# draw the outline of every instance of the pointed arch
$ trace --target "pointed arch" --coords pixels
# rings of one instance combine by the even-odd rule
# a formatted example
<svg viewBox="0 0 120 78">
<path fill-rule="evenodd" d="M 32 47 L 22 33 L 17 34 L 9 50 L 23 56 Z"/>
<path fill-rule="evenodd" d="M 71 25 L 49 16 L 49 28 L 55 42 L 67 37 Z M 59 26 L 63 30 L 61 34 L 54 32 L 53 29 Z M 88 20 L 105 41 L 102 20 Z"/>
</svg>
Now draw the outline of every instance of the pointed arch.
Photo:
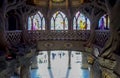
<svg viewBox="0 0 120 78">
<path fill-rule="evenodd" d="M 45 30 L 45 19 L 43 15 L 39 10 L 34 16 L 28 17 L 28 30 Z"/>
<path fill-rule="evenodd" d="M 20 25 L 19 20 L 20 22 L 19 16 L 16 14 L 8 13 L 8 18 L 7 16 L 8 23 L 8 27 L 6 27 L 6 29 L 11 30 L 20 30 Z"/>
<path fill-rule="evenodd" d="M 90 30 L 90 22 L 89 19 L 83 14 L 79 12 L 81 11 L 78 11 L 75 15 L 73 19 L 73 30 Z"/>
<path fill-rule="evenodd" d="M 110 19 L 108 15 L 106 14 L 104 14 L 100 19 L 98 25 L 99 23 L 98 28 L 98 29 L 103 30 L 108 30 L 110 26 Z"/>
<path fill-rule="evenodd" d="M 68 20 L 66 16 L 63 12 L 59 11 L 58 11 L 54 13 L 51 19 L 51 30 L 68 30 Z"/>
</svg>

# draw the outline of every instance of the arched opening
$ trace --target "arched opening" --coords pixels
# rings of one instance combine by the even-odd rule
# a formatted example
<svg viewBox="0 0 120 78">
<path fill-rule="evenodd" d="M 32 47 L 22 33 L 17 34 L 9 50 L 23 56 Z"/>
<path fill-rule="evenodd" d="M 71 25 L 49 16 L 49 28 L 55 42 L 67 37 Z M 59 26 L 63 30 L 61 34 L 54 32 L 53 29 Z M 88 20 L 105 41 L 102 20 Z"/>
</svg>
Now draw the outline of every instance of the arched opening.
<svg viewBox="0 0 120 78">
<path fill-rule="evenodd" d="M 45 30 L 45 19 L 43 15 L 44 14 L 40 14 L 42 13 L 38 11 L 34 16 L 28 17 L 28 30 Z"/>
<path fill-rule="evenodd" d="M 10 14 L 8 17 L 8 30 L 18 30 L 18 25 L 19 27 L 18 20 L 18 19 L 16 15 L 14 14 Z"/>
<path fill-rule="evenodd" d="M 54 13 L 51 19 L 51 30 L 68 30 L 68 20 L 66 16 L 63 12 L 59 11 L 58 11 Z"/>
<path fill-rule="evenodd" d="M 110 26 L 110 19 L 108 15 L 106 14 L 102 16 L 99 21 L 98 29 L 103 30 L 108 30 Z"/>
<path fill-rule="evenodd" d="M 79 12 L 81 11 L 78 11 L 75 15 L 73 21 L 73 30 L 90 30 L 90 22 L 89 19 L 83 14 Z"/>
</svg>

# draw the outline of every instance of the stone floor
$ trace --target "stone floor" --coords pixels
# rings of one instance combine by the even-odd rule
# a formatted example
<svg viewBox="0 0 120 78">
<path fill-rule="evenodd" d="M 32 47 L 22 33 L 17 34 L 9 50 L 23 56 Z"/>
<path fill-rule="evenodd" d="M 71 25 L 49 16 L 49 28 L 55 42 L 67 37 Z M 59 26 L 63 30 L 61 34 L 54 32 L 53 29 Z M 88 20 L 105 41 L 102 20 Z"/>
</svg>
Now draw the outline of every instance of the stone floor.
<svg viewBox="0 0 120 78">
<path fill-rule="evenodd" d="M 51 69 L 48 69 L 48 63 L 47 56 L 47 52 L 43 52 L 42 54 L 38 56 L 38 69 L 32 69 L 31 72 L 31 78 L 89 78 L 89 70 L 85 69 L 81 69 L 81 60 L 82 62 L 81 54 L 78 54 L 80 53 L 74 51 L 73 53 L 72 51 L 71 58 L 71 69 L 68 69 L 68 52 L 66 51 L 52 51 L 51 54 Z"/>
</svg>

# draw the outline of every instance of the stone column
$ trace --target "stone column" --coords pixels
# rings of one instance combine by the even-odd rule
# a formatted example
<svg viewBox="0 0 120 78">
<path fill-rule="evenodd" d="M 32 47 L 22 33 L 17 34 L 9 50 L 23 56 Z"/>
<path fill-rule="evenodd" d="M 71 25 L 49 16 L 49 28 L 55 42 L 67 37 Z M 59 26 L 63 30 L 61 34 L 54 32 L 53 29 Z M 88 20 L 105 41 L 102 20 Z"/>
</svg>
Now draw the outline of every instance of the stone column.
<svg viewBox="0 0 120 78">
<path fill-rule="evenodd" d="M 89 65 L 89 68 L 88 68 L 90 72 L 90 78 L 94 78 L 94 74 L 92 65 Z"/>
<path fill-rule="evenodd" d="M 68 51 L 68 69 L 71 69 L 71 51 Z"/>
<path fill-rule="evenodd" d="M 82 61 L 81 68 L 86 69 L 88 69 L 88 65 L 87 58 L 87 54 L 85 53 L 81 53 L 82 55 Z"/>
<path fill-rule="evenodd" d="M 31 78 L 30 71 L 30 65 L 26 64 L 28 65 L 22 65 L 20 69 L 20 78 Z"/>
<path fill-rule="evenodd" d="M 37 56 L 35 56 L 32 61 L 31 68 L 32 69 L 37 69 L 38 67 Z"/>
<path fill-rule="evenodd" d="M 51 51 L 47 51 L 48 55 L 48 69 L 52 68 L 51 67 L 51 58 L 50 60 Z"/>
</svg>

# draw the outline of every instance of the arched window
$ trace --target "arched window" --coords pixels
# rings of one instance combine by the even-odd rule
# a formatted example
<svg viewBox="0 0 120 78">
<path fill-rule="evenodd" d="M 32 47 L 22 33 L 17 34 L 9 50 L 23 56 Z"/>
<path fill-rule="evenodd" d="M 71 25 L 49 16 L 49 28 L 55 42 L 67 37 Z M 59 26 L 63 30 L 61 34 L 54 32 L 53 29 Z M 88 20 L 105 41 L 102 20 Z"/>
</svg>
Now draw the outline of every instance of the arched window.
<svg viewBox="0 0 120 78">
<path fill-rule="evenodd" d="M 99 25 L 98 29 L 102 30 L 106 30 L 109 29 L 110 24 L 110 20 L 109 16 L 105 14 L 105 15 L 102 16 L 99 21 Z"/>
<path fill-rule="evenodd" d="M 73 30 L 90 30 L 90 22 L 88 18 L 78 11 L 75 15 L 73 21 Z"/>
<path fill-rule="evenodd" d="M 39 11 L 37 14 L 28 18 L 28 30 L 45 30 L 45 19 L 41 13 Z"/>
<path fill-rule="evenodd" d="M 51 30 L 68 30 L 68 21 L 66 15 L 60 11 L 56 11 L 58 12 L 54 13 L 52 18 L 51 19 Z"/>
<path fill-rule="evenodd" d="M 8 14 L 8 30 L 20 30 L 19 25 L 20 27 L 19 20 L 19 19 L 17 15 L 15 14 Z"/>
</svg>

